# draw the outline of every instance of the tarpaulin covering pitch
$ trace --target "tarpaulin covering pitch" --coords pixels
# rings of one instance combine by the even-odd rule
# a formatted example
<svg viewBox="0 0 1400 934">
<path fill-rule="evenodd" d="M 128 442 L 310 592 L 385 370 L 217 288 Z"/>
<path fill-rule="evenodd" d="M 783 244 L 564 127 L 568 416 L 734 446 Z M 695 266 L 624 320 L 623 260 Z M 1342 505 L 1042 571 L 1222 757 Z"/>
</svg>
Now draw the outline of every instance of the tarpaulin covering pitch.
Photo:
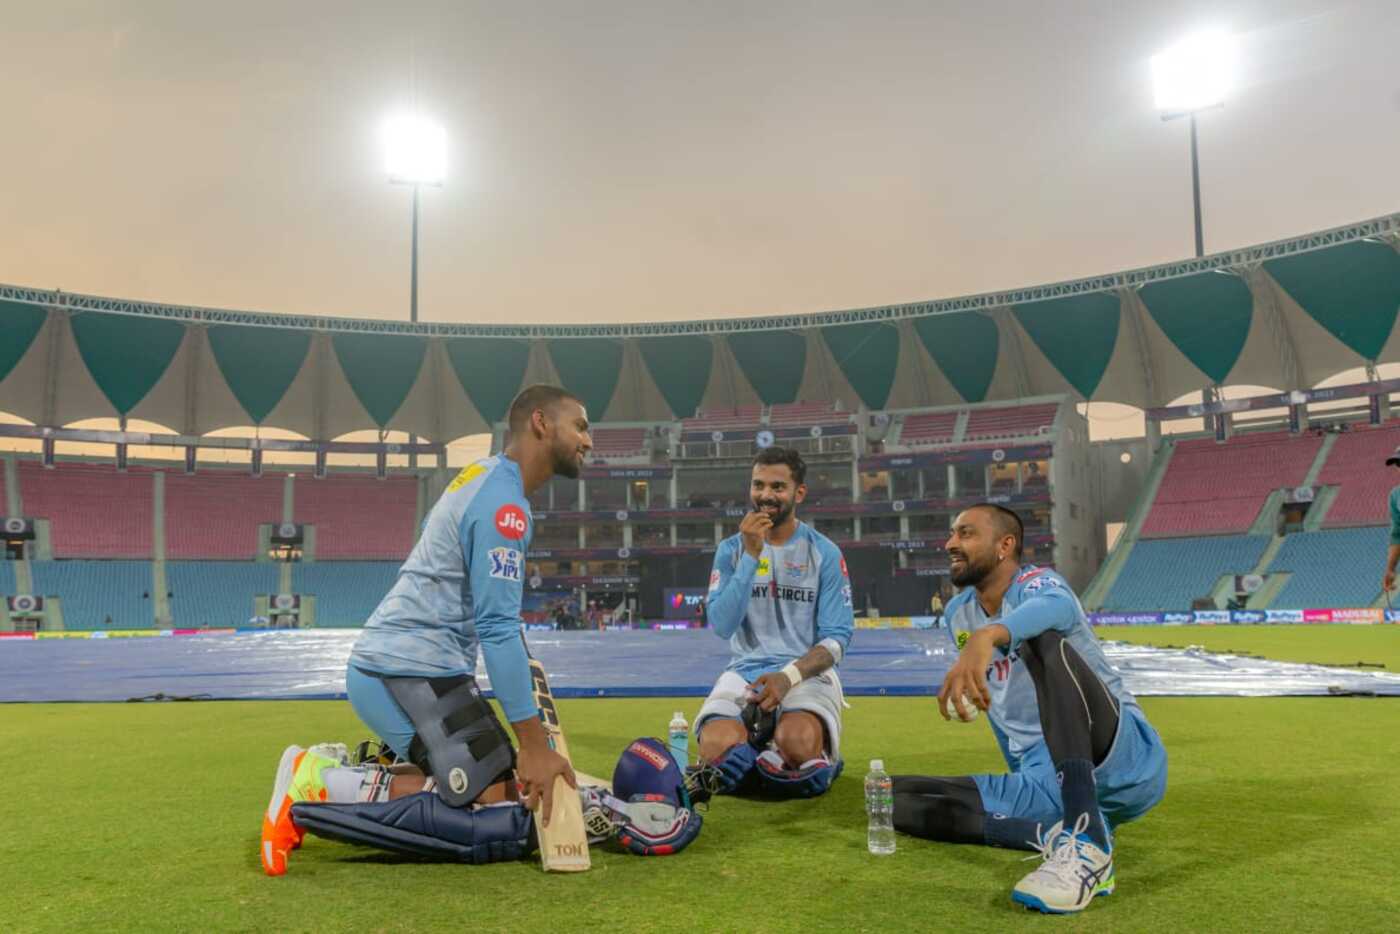
<svg viewBox="0 0 1400 934">
<path fill-rule="evenodd" d="M 358 630 L 259 631 L 150 638 L 0 639 L 0 702 L 119 701 L 156 695 L 218 699 L 328 699 L 344 697 L 344 668 Z M 530 648 L 547 669 L 557 697 L 704 696 L 728 661 L 728 643 L 706 630 L 529 633 Z M 1254 696 L 1370 693 L 1400 696 L 1400 675 L 1269 661 L 1249 657 L 1108 643 L 1105 649 L 1130 690 L 1141 696 Z M 956 655 L 944 631 L 858 631 L 839 672 L 849 695 L 934 695 Z"/>
</svg>

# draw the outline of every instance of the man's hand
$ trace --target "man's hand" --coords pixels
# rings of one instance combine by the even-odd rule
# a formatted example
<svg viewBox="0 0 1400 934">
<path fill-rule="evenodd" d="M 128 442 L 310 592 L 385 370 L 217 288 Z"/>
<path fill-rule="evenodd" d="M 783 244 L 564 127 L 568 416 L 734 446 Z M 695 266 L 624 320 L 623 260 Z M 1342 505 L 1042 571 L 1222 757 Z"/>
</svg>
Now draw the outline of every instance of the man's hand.
<svg viewBox="0 0 1400 934">
<path fill-rule="evenodd" d="M 793 686 L 786 675 L 780 671 L 763 674 L 749 686 L 749 696 L 763 711 L 770 712 L 777 709 Z"/>
<path fill-rule="evenodd" d="M 959 720 L 967 720 L 971 711 L 965 711 L 962 699 L 965 695 L 981 710 L 986 711 L 989 707 L 991 699 L 986 680 L 986 671 L 995 653 L 995 644 L 990 630 L 984 628 L 972 634 L 962 649 L 956 662 L 945 677 L 937 699 L 940 712 L 945 720 L 951 720 L 949 709 L 950 697 Z"/>
<path fill-rule="evenodd" d="M 762 512 L 749 512 L 740 523 L 740 532 L 745 550 L 756 559 L 760 557 L 764 545 L 773 525 L 771 518 Z"/>
<path fill-rule="evenodd" d="M 577 788 L 577 779 L 568 761 L 544 743 L 527 745 L 523 744 L 517 756 L 516 772 L 525 806 L 532 811 L 540 807 L 540 816 L 544 825 L 548 825 L 552 809 L 555 778 L 562 775 L 570 786 Z"/>
</svg>

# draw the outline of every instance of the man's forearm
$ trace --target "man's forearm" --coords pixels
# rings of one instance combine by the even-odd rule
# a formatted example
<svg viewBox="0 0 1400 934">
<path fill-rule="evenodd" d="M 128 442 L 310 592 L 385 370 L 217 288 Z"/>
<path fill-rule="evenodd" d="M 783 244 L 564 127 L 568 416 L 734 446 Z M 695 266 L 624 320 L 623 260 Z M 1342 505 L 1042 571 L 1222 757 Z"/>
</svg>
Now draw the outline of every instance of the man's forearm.
<svg viewBox="0 0 1400 934">
<path fill-rule="evenodd" d="M 1400 562 L 1400 545 L 1392 544 L 1388 547 L 1387 564 L 1387 572 L 1391 573 L 1395 572 L 1397 566 L 1397 562 Z"/>
<path fill-rule="evenodd" d="M 835 665 L 835 660 L 829 651 L 823 646 L 817 644 L 794 663 L 798 671 L 804 680 L 820 675 Z"/>
</svg>

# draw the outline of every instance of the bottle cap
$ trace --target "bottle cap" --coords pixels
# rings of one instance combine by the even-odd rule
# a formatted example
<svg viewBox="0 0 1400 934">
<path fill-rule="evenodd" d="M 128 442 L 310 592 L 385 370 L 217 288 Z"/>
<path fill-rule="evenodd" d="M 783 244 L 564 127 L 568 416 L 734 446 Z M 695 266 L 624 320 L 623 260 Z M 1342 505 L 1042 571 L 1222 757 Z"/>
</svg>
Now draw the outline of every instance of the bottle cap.
<svg viewBox="0 0 1400 934">
<path fill-rule="evenodd" d="M 684 720 L 683 712 L 677 710 L 674 714 L 673 719 Z"/>
<path fill-rule="evenodd" d="M 870 767 L 871 771 L 884 771 L 884 764 L 882 759 L 872 759 L 870 762 Z"/>
</svg>

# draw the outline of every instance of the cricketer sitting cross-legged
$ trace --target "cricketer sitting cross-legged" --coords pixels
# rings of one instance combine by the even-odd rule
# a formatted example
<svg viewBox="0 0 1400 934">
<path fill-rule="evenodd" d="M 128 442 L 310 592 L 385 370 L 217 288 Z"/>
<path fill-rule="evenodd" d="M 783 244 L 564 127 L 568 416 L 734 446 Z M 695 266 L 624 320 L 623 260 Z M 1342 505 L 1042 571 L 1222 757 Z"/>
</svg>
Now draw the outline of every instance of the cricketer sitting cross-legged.
<svg viewBox="0 0 1400 934">
<path fill-rule="evenodd" d="M 717 634 L 730 640 L 732 659 L 702 707 L 696 722 L 701 763 L 688 776 L 692 791 L 698 795 L 759 790 L 778 797 L 811 797 L 824 793 L 841 771 L 840 744 L 844 699 L 836 669 L 850 641 L 854 626 L 849 580 L 841 552 L 835 544 L 796 517 L 795 509 L 805 496 L 805 462 L 795 450 L 769 446 L 754 458 L 751 483 L 752 510 L 742 521 L 739 533 L 723 541 L 717 550 L 707 601 L 708 621 Z"/>
<path fill-rule="evenodd" d="M 977 504 L 958 515 L 946 545 L 953 583 L 963 589 L 946 605 L 945 620 L 960 655 L 945 678 L 937 700 L 944 718 L 966 720 L 985 710 L 1010 773 L 953 777 L 893 776 L 894 825 L 901 832 L 941 841 L 1039 850 L 1043 862 L 1013 888 L 1014 901 L 1047 913 L 1074 913 L 1115 888 L 1113 828 L 1142 816 L 1163 798 L 1168 760 L 1162 742 L 1104 654 L 1068 584 L 1054 570 L 1021 564 L 1024 528 L 1017 514 L 996 504 Z"/>
</svg>

